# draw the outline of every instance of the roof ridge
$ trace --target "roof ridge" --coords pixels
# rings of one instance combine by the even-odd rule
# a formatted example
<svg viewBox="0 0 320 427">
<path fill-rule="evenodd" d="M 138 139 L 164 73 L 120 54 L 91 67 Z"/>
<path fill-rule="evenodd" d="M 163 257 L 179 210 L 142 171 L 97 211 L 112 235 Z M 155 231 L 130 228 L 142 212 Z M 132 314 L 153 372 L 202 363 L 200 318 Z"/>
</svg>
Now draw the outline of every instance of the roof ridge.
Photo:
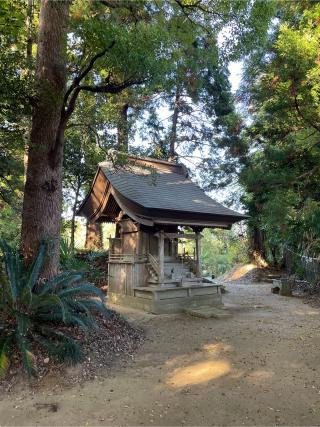
<svg viewBox="0 0 320 427">
<path fill-rule="evenodd" d="M 140 157 L 136 155 L 128 153 L 123 153 L 119 152 L 117 153 L 125 155 L 127 156 L 129 160 L 135 160 L 146 161 L 156 163 L 164 164 L 170 166 L 179 167 L 183 168 L 185 166 L 181 163 L 179 163 L 167 160 L 150 157 L 146 156 L 147 157 Z M 104 161 L 100 162 L 99 161 L 99 165 L 102 165 L 106 163 L 110 163 L 111 160 L 105 159 Z"/>
<path fill-rule="evenodd" d="M 165 164 L 171 166 L 177 166 L 181 167 L 184 166 L 180 163 L 175 162 L 167 160 L 150 157 L 146 156 L 147 157 L 141 157 L 134 155 L 129 154 L 128 157 L 134 159 L 139 160 L 152 161 L 150 162 Z"/>
</svg>

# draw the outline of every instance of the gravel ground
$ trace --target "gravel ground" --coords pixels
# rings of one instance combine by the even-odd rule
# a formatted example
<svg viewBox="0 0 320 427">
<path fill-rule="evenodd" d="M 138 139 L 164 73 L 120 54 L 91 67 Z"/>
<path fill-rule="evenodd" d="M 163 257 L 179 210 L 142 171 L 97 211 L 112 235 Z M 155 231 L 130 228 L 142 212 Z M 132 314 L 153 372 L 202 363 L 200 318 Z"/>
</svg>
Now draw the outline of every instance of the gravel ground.
<svg viewBox="0 0 320 427">
<path fill-rule="evenodd" d="M 320 424 L 320 378 L 319 359 L 320 337 L 320 310 L 304 303 L 303 298 L 287 297 L 271 294 L 269 284 L 227 284 L 228 293 L 224 295 L 224 302 L 234 316 L 227 319 L 201 319 L 183 315 L 165 315 L 153 316 L 137 310 L 119 309 L 134 327 L 145 329 L 146 339 L 136 352 L 123 363 L 121 357 L 104 376 L 99 374 L 93 380 L 72 384 L 68 388 L 53 374 L 45 377 L 40 388 L 22 389 L 17 388 L 9 393 L 0 395 L 0 425 L 59 425 L 63 426 L 92 425 L 133 426 L 143 425 L 180 426 L 206 426 L 210 425 L 227 426 L 266 426 L 281 425 L 308 426 Z"/>
<path fill-rule="evenodd" d="M 310 295 L 305 297 L 305 301 L 304 302 L 316 308 L 320 308 L 320 294 L 318 293 L 316 294 Z"/>
</svg>

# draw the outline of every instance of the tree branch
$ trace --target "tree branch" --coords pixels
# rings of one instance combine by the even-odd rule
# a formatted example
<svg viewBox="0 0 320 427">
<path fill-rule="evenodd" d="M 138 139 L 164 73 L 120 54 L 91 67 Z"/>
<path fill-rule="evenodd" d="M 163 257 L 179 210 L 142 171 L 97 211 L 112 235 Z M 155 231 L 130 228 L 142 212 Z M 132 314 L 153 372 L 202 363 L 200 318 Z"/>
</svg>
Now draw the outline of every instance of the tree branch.
<svg viewBox="0 0 320 427">
<path fill-rule="evenodd" d="M 318 126 L 311 121 L 307 118 L 305 116 L 302 112 L 299 105 L 296 93 L 294 96 L 294 98 L 295 108 L 299 116 L 310 126 L 319 132 L 320 132 L 320 126 Z"/>
<path fill-rule="evenodd" d="M 82 90 L 91 92 L 96 93 L 104 93 L 115 94 L 120 92 L 128 87 L 146 82 L 146 79 L 142 79 L 140 80 L 127 80 L 119 84 L 110 83 L 106 85 L 85 85 L 79 86 L 79 89 Z"/>
<path fill-rule="evenodd" d="M 95 138 L 97 144 L 99 148 L 107 154 L 108 153 L 108 149 L 107 149 L 102 145 L 100 136 L 96 129 L 95 128 L 91 123 L 87 123 L 86 122 L 82 123 L 73 123 L 69 126 L 72 127 L 83 127 L 90 130 L 93 134 Z"/>
<path fill-rule="evenodd" d="M 64 96 L 63 108 L 65 108 L 67 104 L 69 96 L 70 96 L 72 92 L 81 82 L 88 74 L 93 68 L 94 65 L 97 60 L 105 55 L 107 51 L 111 50 L 115 44 L 115 41 L 112 41 L 109 46 L 102 51 L 98 53 L 90 60 L 88 64 L 80 73 L 74 80 Z"/>
<path fill-rule="evenodd" d="M 208 15 L 214 16 L 220 18 L 223 22 L 227 22 L 228 18 L 232 17 L 232 19 L 233 19 L 237 18 L 232 14 L 225 15 L 224 13 L 220 12 L 216 12 L 216 11 L 205 8 L 202 4 L 202 0 L 197 0 L 193 3 L 185 3 L 184 4 L 182 0 L 174 0 L 175 2 L 180 8 L 182 12 L 186 17 L 193 25 L 197 25 L 202 27 L 204 28 L 206 27 L 200 24 L 201 23 L 194 22 L 190 15 L 187 11 L 193 11 L 197 10 L 202 12 Z"/>
<path fill-rule="evenodd" d="M 144 83 L 146 79 L 137 80 L 129 79 L 119 84 L 115 83 L 108 83 L 104 85 L 80 85 L 75 88 L 71 96 L 67 110 L 65 112 L 66 117 L 69 118 L 73 111 L 74 111 L 76 100 L 80 92 L 81 91 L 85 91 L 93 93 L 104 93 L 115 94 L 119 93 L 123 90 L 131 86 Z"/>
<path fill-rule="evenodd" d="M 311 121 L 303 114 L 299 105 L 298 100 L 295 83 L 295 79 L 293 77 L 291 80 L 292 82 L 291 87 L 294 99 L 294 104 L 297 114 L 310 126 L 319 132 L 320 132 L 320 126 L 317 125 Z"/>
</svg>

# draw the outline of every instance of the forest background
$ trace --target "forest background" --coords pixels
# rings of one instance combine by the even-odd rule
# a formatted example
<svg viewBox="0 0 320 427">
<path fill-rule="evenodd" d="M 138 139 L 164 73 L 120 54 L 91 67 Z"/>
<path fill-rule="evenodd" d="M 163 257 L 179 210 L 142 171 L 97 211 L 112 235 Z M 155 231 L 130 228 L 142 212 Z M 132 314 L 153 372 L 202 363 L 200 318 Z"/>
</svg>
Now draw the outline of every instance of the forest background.
<svg viewBox="0 0 320 427">
<path fill-rule="evenodd" d="M 190 174 L 205 191 L 229 205 L 248 213 L 250 217 L 246 224 L 231 231 L 209 230 L 204 232 L 203 255 L 204 268 L 211 274 L 221 274 L 236 263 L 245 262 L 248 258 L 263 259 L 273 266 L 283 266 L 285 246 L 311 257 L 318 257 L 320 242 L 320 139 L 320 59 L 319 52 L 320 30 L 320 4 L 315 1 L 213 1 L 207 0 L 143 1 L 97 1 L 49 2 L 4 0 L 0 5 L 0 233 L 7 241 L 20 245 L 27 262 L 31 261 L 42 238 L 53 238 L 52 255 L 47 267 L 48 277 L 59 270 L 60 236 L 68 238 L 70 248 L 102 250 L 100 225 L 81 223 L 75 213 L 90 186 L 98 164 L 114 149 L 134 154 L 181 161 L 188 166 Z M 237 93 L 232 93 L 229 76 L 229 64 L 236 61 L 242 65 L 242 77 Z M 42 47 L 52 42 L 51 55 Z M 104 229 L 105 249 L 110 230 Z"/>
</svg>

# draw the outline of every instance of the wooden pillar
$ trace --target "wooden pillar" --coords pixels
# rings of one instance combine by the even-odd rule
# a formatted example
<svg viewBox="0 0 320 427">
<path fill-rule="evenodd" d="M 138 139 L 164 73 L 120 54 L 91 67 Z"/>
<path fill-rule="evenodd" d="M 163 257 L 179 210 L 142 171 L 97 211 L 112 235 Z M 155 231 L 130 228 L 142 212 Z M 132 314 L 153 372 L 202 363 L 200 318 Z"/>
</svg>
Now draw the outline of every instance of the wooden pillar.
<svg viewBox="0 0 320 427">
<path fill-rule="evenodd" d="M 196 241 L 195 239 L 196 247 L 196 276 L 197 278 L 201 278 L 202 277 L 201 264 L 201 235 L 199 231 L 196 231 Z"/>
<path fill-rule="evenodd" d="M 164 280 L 164 234 L 163 230 L 161 230 L 158 235 L 158 247 L 159 267 L 159 283 L 162 284 Z"/>
<path fill-rule="evenodd" d="M 174 258 L 176 258 L 178 257 L 178 240 L 176 237 L 174 240 L 174 254 L 173 252 Z"/>
</svg>

